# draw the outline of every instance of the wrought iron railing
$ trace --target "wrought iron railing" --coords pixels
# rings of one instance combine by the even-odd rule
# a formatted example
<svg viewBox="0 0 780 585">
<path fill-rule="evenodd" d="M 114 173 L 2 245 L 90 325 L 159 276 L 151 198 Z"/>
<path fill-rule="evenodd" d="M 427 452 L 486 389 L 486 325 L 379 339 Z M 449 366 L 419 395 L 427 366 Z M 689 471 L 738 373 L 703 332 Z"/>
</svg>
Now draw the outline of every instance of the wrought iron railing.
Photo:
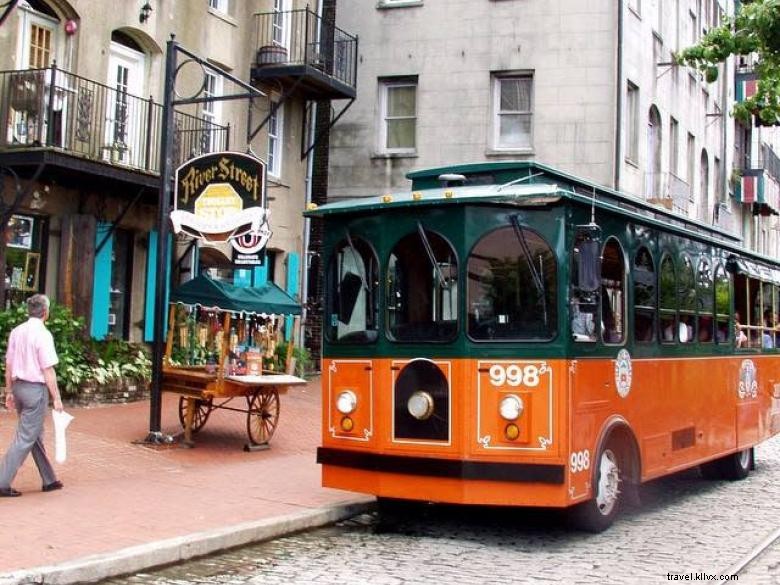
<svg viewBox="0 0 780 585">
<path fill-rule="evenodd" d="M 0 71 L 0 149 L 35 147 L 55 148 L 90 159 L 159 174 L 162 125 L 162 106 L 149 98 L 142 98 L 53 67 L 42 69 Z M 174 162 L 178 164 L 195 155 L 229 148 L 229 126 L 222 126 L 186 112 L 178 111 L 174 113 Z"/>
<path fill-rule="evenodd" d="M 661 204 L 665 206 L 669 209 L 687 213 L 690 199 L 691 189 L 688 183 L 678 177 L 673 173 L 669 172 L 645 173 L 645 194 L 647 199 L 655 203 Z"/>
<path fill-rule="evenodd" d="M 768 144 L 762 143 L 759 148 L 750 150 L 751 152 L 735 157 L 734 165 L 736 170 L 741 173 L 753 170 L 753 171 L 762 170 L 769 174 L 774 180 L 780 182 L 780 158 Z"/>
<path fill-rule="evenodd" d="M 356 84 L 358 39 L 335 26 L 328 24 L 319 16 L 307 8 L 298 10 L 261 13 L 255 14 L 257 57 L 256 61 L 259 66 L 287 64 L 292 65 L 309 65 L 353 88 Z"/>
</svg>

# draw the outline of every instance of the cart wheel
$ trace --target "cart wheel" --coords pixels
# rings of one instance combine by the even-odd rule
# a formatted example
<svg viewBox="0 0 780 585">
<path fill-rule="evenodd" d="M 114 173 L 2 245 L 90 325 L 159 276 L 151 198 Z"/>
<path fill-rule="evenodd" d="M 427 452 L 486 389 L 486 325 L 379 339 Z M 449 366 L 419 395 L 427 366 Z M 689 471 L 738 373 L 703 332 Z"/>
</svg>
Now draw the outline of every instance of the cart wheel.
<svg viewBox="0 0 780 585">
<path fill-rule="evenodd" d="M 247 430 L 249 438 L 252 444 L 256 445 L 268 443 L 273 435 L 277 426 L 278 422 L 280 407 L 279 395 L 277 389 L 272 389 L 254 394 L 251 398 L 247 415 Z"/>
<path fill-rule="evenodd" d="M 195 399 L 195 409 L 193 415 L 192 428 L 192 432 L 198 432 L 205 424 L 209 416 L 212 409 L 212 403 L 211 399 L 206 400 L 200 399 Z M 179 401 L 179 419 L 183 429 L 185 426 L 187 407 L 187 401 L 188 399 L 182 396 Z"/>
</svg>

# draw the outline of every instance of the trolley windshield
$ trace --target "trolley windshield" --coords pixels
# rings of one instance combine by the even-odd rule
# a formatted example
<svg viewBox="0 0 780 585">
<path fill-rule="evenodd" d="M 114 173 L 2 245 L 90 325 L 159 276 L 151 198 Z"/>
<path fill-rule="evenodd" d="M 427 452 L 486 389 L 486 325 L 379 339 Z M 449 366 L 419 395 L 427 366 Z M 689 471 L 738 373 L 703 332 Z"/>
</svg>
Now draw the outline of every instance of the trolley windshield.
<svg viewBox="0 0 780 585">
<path fill-rule="evenodd" d="M 396 341 L 419 342 L 441 342 L 451 340 L 457 333 L 458 292 L 457 263 L 454 249 L 446 239 L 418 224 L 416 231 L 403 237 L 392 250 L 387 265 L 387 323 L 389 337 Z"/>
<path fill-rule="evenodd" d="M 557 325 L 556 297 L 557 291 L 555 253 L 541 236 L 513 221 L 512 225 L 500 228 L 486 234 L 475 245 L 468 259 L 468 285 L 467 296 L 468 318 L 468 335 L 475 340 L 547 340 L 555 336 Z"/>
</svg>

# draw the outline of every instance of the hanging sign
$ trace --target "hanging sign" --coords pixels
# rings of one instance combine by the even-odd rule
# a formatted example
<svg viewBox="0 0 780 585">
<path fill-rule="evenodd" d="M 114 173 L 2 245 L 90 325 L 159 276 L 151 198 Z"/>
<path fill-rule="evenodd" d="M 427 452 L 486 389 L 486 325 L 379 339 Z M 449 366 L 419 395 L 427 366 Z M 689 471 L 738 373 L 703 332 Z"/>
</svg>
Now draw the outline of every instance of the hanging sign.
<svg viewBox="0 0 780 585">
<path fill-rule="evenodd" d="M 234 249 L 234 263 L 253 266 L 262 263 L 262 251 L 272 234 L 268 220 L 269 213 L 265 206 L 265 162 L 253 156 L 235 152 L 218 152 L 197 157 L 186 162 L 177 169 L 174 193 L 174 210 L 170 215 L 175 233 L 183 232 L 193 237 L 213 243 L 230 242 Z"/>
</svg>

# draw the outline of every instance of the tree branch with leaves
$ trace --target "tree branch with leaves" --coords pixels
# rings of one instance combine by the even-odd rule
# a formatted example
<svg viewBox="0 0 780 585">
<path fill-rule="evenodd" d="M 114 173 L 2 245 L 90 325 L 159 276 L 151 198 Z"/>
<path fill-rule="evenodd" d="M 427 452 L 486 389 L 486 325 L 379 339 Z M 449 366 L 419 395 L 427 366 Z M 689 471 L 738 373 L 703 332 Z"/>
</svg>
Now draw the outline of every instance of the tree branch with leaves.
<svg viewBox="0 0 780 585">
<path fill-rule="evenodd" d="M 750 122 L 751 116 L 757 115 L 763 123 L 771 125 L 780 122 L 780 0 L 756 0 L 751 2 L 743 2 L 734 16 L 726 16 L 722 24 L 711 30 L 695 45 L 687 48 L 675 55 L 675 62 L 693 67 L 704 72 L 707 82 L 715 82 L 719 73 L 718 66 L 732 56 L 756 54 L 757 58 L 754 70 L 757 80 L 757 90 L 755 94 L 734 105 L 732 115 L 743 122 Z"/>
</svg>

